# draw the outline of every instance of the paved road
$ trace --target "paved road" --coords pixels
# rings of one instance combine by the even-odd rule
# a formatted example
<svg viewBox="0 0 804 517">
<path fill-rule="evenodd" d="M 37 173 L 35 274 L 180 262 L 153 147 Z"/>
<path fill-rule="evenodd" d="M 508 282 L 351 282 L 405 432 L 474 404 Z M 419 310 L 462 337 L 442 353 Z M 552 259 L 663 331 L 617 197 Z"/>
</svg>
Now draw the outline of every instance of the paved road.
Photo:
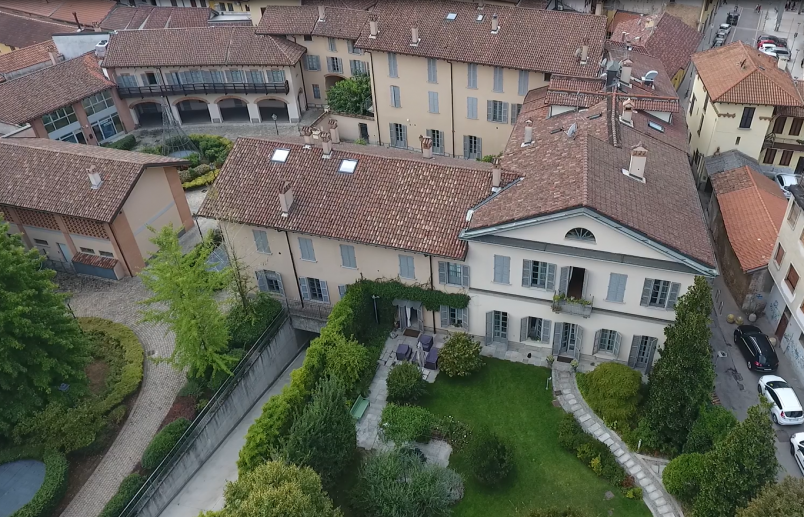
<svg viewBox="0 0 804 517">
<path fill-rule="evenodd" d="M 715 280 L 714 291 L 720 290 L 720 296 L 716 298 L 716 317 L 712 325 L 713 334 L 711 342 L 715 355 L 715 370 L 716 374 L 715 391 L 723 406 L 733 411 L 739 420 L 746 419 L 748 407 L 758 404 L 757 384 L 760 375 L 749 370 L 740 352 L 733 344 L 733 334 L 735 325 L 726 322 L 726 314 L 745 315 L 740 312 L 720 277 Z M 795 477 L 803 477 L 789 451 L 789 439 L 792 434 L 804 431 L 804 425 L 792 426 L 774 426 L 777 438 L 776 456 L 783 469 L 779 473 L 779 480 L 788 474 Z M 780 355 L 780 364 L 777 374 L 787 380 L 793 387 L 800 399 L 804 400 L 804 380 L 798 377 L 784 355 Z M 766 333 L 772 335 L 771 324 L 763 316 L 756 323 Z M 718 313 L 720 301 L 724 302 L 722 311 Z M 718 354 L 725 353 L 725 357 Z"/>
<path fill-rule="evenodd" d="M 305 348 L 273 384 L 253 406 L 233 431 L 196 473 L 162 513 L 159 517 L 197 517 L 201 511 L 220 510 L 224 505 L 223 493 L 226 482 L 237 479 L 237 461 L 240 450 L 245 443 L 245 437 L 249 427 L 261 413 L 263 406 L 268 399 L 281 391 L 284 386 L 290 382 L 290 372 L 302 365 L 306 352 Z"/>
</svg>

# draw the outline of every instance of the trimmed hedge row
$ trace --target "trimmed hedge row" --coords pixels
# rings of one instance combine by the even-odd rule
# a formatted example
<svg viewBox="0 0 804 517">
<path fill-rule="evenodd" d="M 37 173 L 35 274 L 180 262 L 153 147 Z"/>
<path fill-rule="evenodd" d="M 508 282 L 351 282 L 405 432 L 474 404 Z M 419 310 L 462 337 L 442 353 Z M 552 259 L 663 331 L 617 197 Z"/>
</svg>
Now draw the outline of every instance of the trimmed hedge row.
<svg viewBox="0 0 804 517">
<path fill-rule="evenodd" d="M 183 417 L 175 420 L 166 426 L 154 436 L 143 454 L 141 462 L 143 468 L 150 470 L 154 469 L 165 459 L 184 433 L 191 425 L 190 421 Z"/>
<path fill-rule="evenodd" d="M 92 317 L 83 317 L 78 319 L 83 332 L 100 332 L 118 341 L 122 347 L 125 361 L 119 381 L 103 400 L 99 402 L 98 408 L 101 413 L 105 414 L 120 403 L 139 388 L 143 375 L 144 352 L 140 341 L 131 329 L 127 326 L 104 319 Z"/>
<path fill-rule="evenodd" d="M 26 459 L 33 459 L 42 460 L 45 465 L 45 475 L 42 485 L 31 500 L 25 505 L 10 516 L 12 517 L 48 517 L 62 499 L 67 488 L 68 476 L 68 464 L 64 455 L 56 451 L 50 450 L 43 451 L 42 446 L 24 446 L 0 451 L 0 464 Z"/>
<path fill-rule="evenodd" d="M 102 147 L 104 147 L 122 150 L 132 150 L 137 144 L 136 137 L 132 134 L 130 134 L 114 142 L 106 144 L 102 144 Z"/>
<path fill-rule="evenodd" d="M 146 481 L 146 478 L 136 473 L 132 473 L 123 480 L 117 492 L 105 506 L 98 517 L 119 517 L 122 512 Z"/>
</svg>

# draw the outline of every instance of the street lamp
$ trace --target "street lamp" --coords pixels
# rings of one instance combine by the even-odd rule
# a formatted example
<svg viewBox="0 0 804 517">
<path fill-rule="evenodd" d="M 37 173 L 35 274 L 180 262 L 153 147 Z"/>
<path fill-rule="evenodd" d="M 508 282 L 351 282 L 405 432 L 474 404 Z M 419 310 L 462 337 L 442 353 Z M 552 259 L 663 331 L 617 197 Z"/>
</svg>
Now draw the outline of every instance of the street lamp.
<svg viewBox="0 0 804 517">
<path fill-rule="evenodd" d="M 276 135 L 278 136 L 279 135 L 278 128 L 277 119 L 278 121 L 278 116 L 274 113 L 272 116 L 272 118 L 275 124 Z"/>
</svg>

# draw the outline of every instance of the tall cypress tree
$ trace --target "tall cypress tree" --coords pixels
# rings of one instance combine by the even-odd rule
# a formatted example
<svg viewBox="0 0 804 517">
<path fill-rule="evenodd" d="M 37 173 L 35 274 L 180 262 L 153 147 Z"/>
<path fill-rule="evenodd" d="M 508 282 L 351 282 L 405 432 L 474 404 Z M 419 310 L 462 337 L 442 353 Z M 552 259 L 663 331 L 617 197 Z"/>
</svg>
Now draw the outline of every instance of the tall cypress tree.
<svg viewBox="0 0 804 517">
<path fill-rule="evenodd" d="M 657 443 L 650 444 L 669 452 L 681 452 L 691 428 L 698 416 L 700 409 L 710 399 L 714 384 L 714 370 L 709 342 L 711 332 L 709 327 L 712 308 L 711 288 L 703 277 L 696 277 L 693 285 L 686 294 L 680 297 L 675 308 L 676 320 L 665 329 L 666 341 L 660 357 L 649 377 L 649 390 L 645 423 Z"/>
<path fill-rule="evenodd" d="M 49 402 L 60 399 L 63 395 L 59 388 L 63 384 L 69 385 L 70 392 L 82 391 L 87 382 L 83 369 L 90 359 L 88 345 L 76 321 L 68 312 L 65 302 L 65 295 L 58 293 L 52 279 L 55 272 L 42 267 L 43 256 L 35 249 L 26 251 L 18 235 L 8 235 L 9 225 L 0 219 L 0 401 L 0 435 L 8 436 L 12 427 L 23 418 L 42 408 Z"/>
</svg>

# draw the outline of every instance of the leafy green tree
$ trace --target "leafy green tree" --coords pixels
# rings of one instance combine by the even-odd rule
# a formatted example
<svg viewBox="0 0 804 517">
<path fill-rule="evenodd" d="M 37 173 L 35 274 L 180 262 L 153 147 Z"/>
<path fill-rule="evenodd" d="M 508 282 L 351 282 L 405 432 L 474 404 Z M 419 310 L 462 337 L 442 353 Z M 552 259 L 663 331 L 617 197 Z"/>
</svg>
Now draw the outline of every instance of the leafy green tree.
<svg viewBox="0 0 804 517">
<path fill-rule="evenodd" d="M 149 307 L 144 312 L 144 321 L 164 323 L 175 333 L 175 348 L 170 357 L 164 360 L 178 370 L 189 369 L 191 375 L 202 376 L 211 368 L 214 373 L 220 370 L 228 373 L 235 359 L 227 354 L 229 337 L 225 319 L 214 297 L 216 291 L 226 286 L 230 273 L 226 270 L 218 272 L 207 270 L 207 259 L 214 249 L 209 237 L 187 254 L 183 255 L 176 231 L 171 224 L 162 228 L 151 240 L 159 248 L 141 275 L 144 285 L 152 291 L 153 296 L 142 302 Z"/>
<path fill-rule="evenodd" d="M 477 480 L 482 484 L 490 486 L 499 485 L 507 478 L 514 468 L 514 452 L 512 446 L 505 440 L 487 428 L 482 428 L 474 433 L 469 441 L 467 456 L 470 470 Z"/>
<path fill-rule="evenodd" d="M 332 502 L 323 491 L 319 477 L 311 468 L 285 464 L 277 461 L 271 461 L 259 465 L 254 469 L 240 475 L 237 481 L 228 482 L 224 492 L 225 506 L 222 510 L 202 513 L 200 517 L 342 517 L 340 510 L 333 507 Z"/>
<path fill-rule="evenodd" d="M 468 333 L 458 332 L 451 335 L 444 345 L 439 355 L 439 368 L 450 377 L 456 376 L 461 377 L 468 376 L 482 368 L 483 362 L 480 355 L 481 348 L 480 343 L 472 338 Z"/>
<path fill-rule="evenodd" d="M 704 473 L 704 467 L 706 463 L 706 456 L 700 453 L 694 452 L 679 455 L 675 458 L 667 465 L 662 473 L 662 481 L 667 491 L 683 503 L 687 505 L 692 505 L 697 497 L 700 490 L 701 481 Z"/>
<path fill-rule="evenodd" d="M 714 373 L 709 342 L 711 332 L 709 326 L 712 307 L 711 288 L 703 277 L 696 277 L 694 284 L 687 293 L 679 298 L 675 308 L 676 320 L 665 329 L 666 342 L 660 356 L 650 375 L 649 392 L 645 417 L 645 423 L 650 432 L 651 440 L 647 445 L 676 454 L 682 450 L 693 423 L 697 420 L 700 409 L 710 400 L 714 382 Z"/>
<path fill-rule="evenodd" d="M 328 486 L 340 475 L 353 456 L 356 448 L 356 428 L 346 400 L 346 390 L 340 378 L 330 376 L 320 381 L 310 403 L 292 425 L 284 447 L 285 457 L 294 464 L 309 466 L 320 475 L 323 483 Z"/>
<path fill-rule="evenodd" d="M 787 476 L 781 483 L 768 485 L 744 508 L 737 511 L 736 517 L 783 517 L 804 515 L 804 479 Z"/>
<path fill-rule="evenodd" d="M 689 434 L 683 449 L 683 453 L 690 453 L 694 452 L 705 453 L 712 449 L 713 446 L 723 440 L 737 423 L 736 417 L 728 410 L 720 406 L 713 405 L 706 408 L 701 411 Z"/>
<path fill-rule="evenodd" d="M 361 74 L 337 82 L 327 90 L 327 101 L 331 109 L 336 112 L 358 115 L 368 115 L 371 113 L 368 109 L 372 104 L 371 82 L 368 75 Z"/>
<path fill-rule="evenodd" d="M 389 373 L 386 381 L 387 389 L 387 400 L 391 402 L 400 403 L 407 403 L 414 402 L 427 394 L 428 383 L 422 379 L 422 373 L 417 365 L 409 362 L 403 362 L 393 367 Z"/>
<path fill-rule="evenodd" d="M 62 399 L 64 395 L 58 389 L 63 383 L 69 385 L 69 393 L 80 393 L 86 388 L 87 380 L 83 369 L 89 361 L 89 346 L 75 320 L 69 313 L 65 304 L 65 295 L 57 293 L 56 286 L 52 281 L 55 272 L 42 267 L 43 256 L 35 249 L 26 251 L 18 235 L 9 235 L 9 225 L 0 218 L 0 401 L 0 436 L 10 436 L 11 429 L 18 422 L 53 401 Z"/>
<path fill-rule="evenodd" d="M 774 481 L 778 467 L 775 452 L 775 436 L 767 404 L 762 403 L 749 408 L 747 418 L 736 426 L 723 441 L 707 454 L 699 492 L 693 507 L 695 517 L 732 517 L 738 508 L 746 506 L 765 486 Z"/>
</svg>

